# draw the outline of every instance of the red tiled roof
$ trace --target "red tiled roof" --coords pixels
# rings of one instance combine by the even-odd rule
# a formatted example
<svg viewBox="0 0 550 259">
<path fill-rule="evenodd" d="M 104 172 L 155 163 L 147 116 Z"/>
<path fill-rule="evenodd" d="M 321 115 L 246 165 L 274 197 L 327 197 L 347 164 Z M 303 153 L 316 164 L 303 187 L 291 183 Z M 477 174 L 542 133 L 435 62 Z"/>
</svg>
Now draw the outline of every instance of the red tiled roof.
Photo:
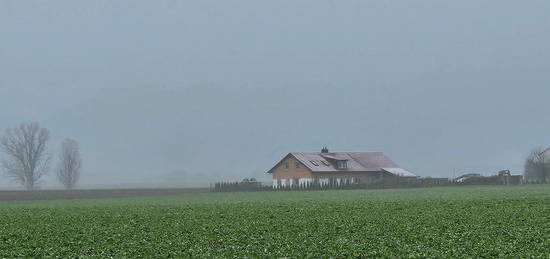
<svg viewBox="0 0 550 259">
<path fill-rule="evenodd" d="M 417 175 L 399 167 L 396 163 L 380 152 L 342 152 L 330 153 L 308 152 L 294 152 L 287 155 L 288 156 L 293 156 L 314 173 L 319 172 L 357 172 L 380 171 L 384 171 L 396 175 L 406 177 L 417 177 Z M 347 169 L 337 169 L 334 160 L 347 161 Z M 270 173 L 274 168 L 267 172 Z"/>
</svg>

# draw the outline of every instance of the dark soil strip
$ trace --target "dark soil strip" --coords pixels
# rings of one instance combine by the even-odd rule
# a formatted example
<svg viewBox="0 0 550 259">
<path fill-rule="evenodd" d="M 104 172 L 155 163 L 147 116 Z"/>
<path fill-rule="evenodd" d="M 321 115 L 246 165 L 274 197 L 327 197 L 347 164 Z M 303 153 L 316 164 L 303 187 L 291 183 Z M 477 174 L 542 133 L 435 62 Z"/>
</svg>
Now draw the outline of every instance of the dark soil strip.
<svg viewBox="0 0 550 259">
<path fill-rule="evenodd" d="M 209 192 L 209 188 L 188 188 L 184 189 L 113 189 L 91 190 L 53 190 L 31 191 L 0 191 L 0 201 L 16 201 L 39 200 L 51 200 L 74 199 L 84 199 L 107 198 L 137 197 L 148 196 L 158 196 L 183 194 L 202 193 Z"/>
</svg>

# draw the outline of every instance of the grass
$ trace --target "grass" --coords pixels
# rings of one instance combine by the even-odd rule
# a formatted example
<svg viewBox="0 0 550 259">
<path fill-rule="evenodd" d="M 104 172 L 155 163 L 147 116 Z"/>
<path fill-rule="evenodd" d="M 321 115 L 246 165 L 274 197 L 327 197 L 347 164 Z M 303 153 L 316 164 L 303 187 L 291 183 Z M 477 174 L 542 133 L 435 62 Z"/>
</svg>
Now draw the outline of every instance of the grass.
<svg viewBox="0 0 550 259">
<path fill-rule="evenodd" d="M 213 193 L 141 198 L 21 202 L 0 202 L 0 257 L 71 257 L 75 256 L 94 257 L 244 257 L 356 257 L 360 256 L 385 257 L 550 257 L 550 187 L 541 185 L 509 187 L 458 187 L 418 189 L 295 192 Z"/>
</svg>

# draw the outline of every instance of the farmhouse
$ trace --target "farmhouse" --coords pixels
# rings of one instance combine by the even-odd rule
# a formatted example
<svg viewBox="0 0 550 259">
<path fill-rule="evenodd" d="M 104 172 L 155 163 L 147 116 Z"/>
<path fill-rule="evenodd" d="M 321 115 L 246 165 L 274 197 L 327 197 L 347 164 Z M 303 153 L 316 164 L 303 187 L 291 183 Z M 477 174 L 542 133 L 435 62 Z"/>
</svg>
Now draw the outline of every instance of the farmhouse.
<svg viewBox="0 0 550 259">
<path fill-rule="evenodd" d="M 383 179 L 388 178 L 402 177 L 409 178 L 417 178 L 418 176 L 400 167 L 381 152 L 329 152 L 328 148 L 324 148 L 319 152 L 308 153 L 298 152 L 294 152 L 287 155 L 268 172 L 273 178 L 273 188 L 296 187 L 315 183 L 320 185 L 333 184 L 363 184 L 374 183 Z"/>
</svg>

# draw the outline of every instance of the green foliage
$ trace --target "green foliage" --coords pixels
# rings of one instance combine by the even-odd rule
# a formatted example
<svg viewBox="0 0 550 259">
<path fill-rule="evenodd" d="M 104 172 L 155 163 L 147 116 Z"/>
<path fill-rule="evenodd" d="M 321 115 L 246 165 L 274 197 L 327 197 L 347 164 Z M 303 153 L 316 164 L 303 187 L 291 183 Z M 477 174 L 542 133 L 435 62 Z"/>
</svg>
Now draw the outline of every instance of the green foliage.
<svg viewBox="0 0 550 259">
<path fill-rule="evenodd" d="M 419 189 L 240 193 L 212 193 L 162 197 L 119 199 L 0 203 L 0 257 L 71 257 L 75 256 L 109 258 L 160 257 L 179 257 L 341 257 L 513 257 L 550 257 L 550 188 L 543 186 L 499 187 L 456 187 Z"/>
</svg>

